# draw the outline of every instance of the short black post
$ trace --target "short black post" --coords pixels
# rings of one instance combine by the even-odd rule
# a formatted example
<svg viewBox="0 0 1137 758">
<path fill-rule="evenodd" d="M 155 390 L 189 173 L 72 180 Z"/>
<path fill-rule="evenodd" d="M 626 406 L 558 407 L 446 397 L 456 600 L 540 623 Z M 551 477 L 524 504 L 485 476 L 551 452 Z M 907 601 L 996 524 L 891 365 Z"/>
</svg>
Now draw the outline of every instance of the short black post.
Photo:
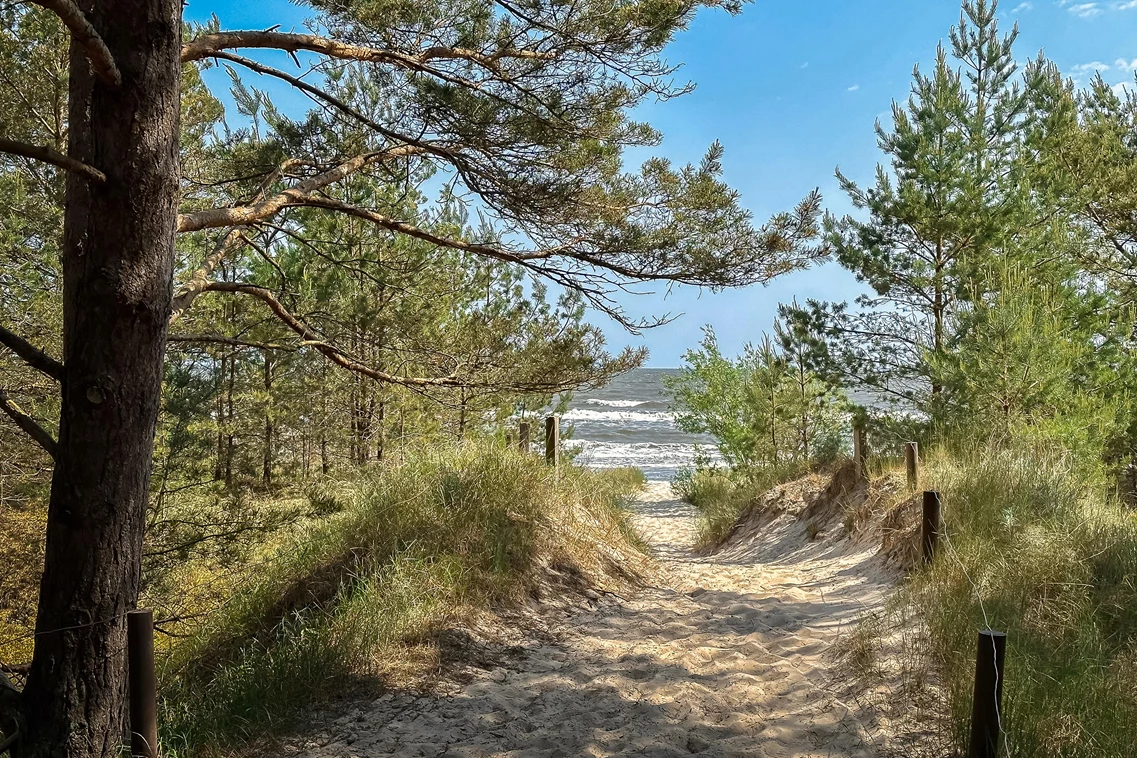
<svg viewBox="0 0 1137 758">
<path fill-rule="evenodd" d="M 559 463 L 559 442 L 560 420 L 559 416 L 549 416 L 546 420 L 546 460 L 547 464 L 556 467 Z"/>
<path fill-rule="evenodd" d="M 519 448 L 522 453 L 530 453 L 530 423 L 527 421 L 521 421 L 519 424 Z"/>
<path fill-rule="evenodd" d="M 860 481 L 867 478 L 867 435 L 863 426 L 857 425 L 853 429 L 853 454 L 856 480 Z"/>
<path fill-rule="evenodd" d="M 918 446 L 918 442 L 907 442 L 904 449 L 907 480 L 909 487 L 913 488 L 917 486 L 919 465 Z"/>
<path fill-rule="evenodd" d="M 971 735 L 968 758 L 997 758 L 1002 734 L 1001 715 L 1006 646 L 1006 633 L 988 630 L 979 632 L 976 665 Z"/>
<path fill-rule="evenodd" d="M 923 560 L 925 564 L 930 564 L 933 560 L 938 549 L 938 545 L 941 529 L 941 497 L 939 491 L 924 491 L 923 496 L 921 543 Z"/>
<path fill-rule="evenodd" d="M 157 703 L 156 680 L 154 658 L 154 630 L 152 610 L 136 610 L 127 613 L 128 641 L 128 681 L 129 717 L 131 736 L 131 755 L 135 758 L 158 758 Z"/>
</svg>

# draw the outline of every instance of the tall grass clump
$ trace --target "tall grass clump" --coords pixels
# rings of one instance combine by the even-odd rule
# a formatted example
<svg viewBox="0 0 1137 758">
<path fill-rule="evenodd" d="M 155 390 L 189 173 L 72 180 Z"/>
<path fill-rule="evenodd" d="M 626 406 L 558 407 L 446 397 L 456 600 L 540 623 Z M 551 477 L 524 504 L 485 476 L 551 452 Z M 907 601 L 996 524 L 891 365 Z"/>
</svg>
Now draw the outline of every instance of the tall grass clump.
<svg viewBox="0 0 1137 758">
<path fill-rule="evenodd" d="M 419 659 L 433 666 L 431 641 L 439 632 L 487 608 L 519 599 L 539 578 L 542 565 L 567 566 L 599 582 L 638 557 L 621 503 L 639 486 L 629 471 L 609 476 L 568 467 L 551 470 L 540 459 L 488 444 L 473 443 L 444 449 L 424 448 L 335 488 L 325 483 L 311 492 L 325 516 L 310 523 L 249 572 L 245 583 L 199 632 L 175 647 L 162 666 L 164 744 L 169 751 L 187 753 L 241 743 L 291 720 L 300 708 L 356 683 L 399 683 Z"/>
<path fill-rule="evenodd" d="M 1011 754 L 1017 758 L 1119 758 L 1133 755 L 1137 741 L 1137 515 L 1119 505 L 1098 468 L 1056 446 L 1022 441 L 935 454 L 926 469 L 930 486 L 942 492 L 947 540 L 934 566 L 918 573 L 905 593 L 925 621 L 946 687 L 956 745 L 965 749 L 971 713 L 976 631 L 990 627 L 1009 633 L 1003 721 Z"/>
</svg>

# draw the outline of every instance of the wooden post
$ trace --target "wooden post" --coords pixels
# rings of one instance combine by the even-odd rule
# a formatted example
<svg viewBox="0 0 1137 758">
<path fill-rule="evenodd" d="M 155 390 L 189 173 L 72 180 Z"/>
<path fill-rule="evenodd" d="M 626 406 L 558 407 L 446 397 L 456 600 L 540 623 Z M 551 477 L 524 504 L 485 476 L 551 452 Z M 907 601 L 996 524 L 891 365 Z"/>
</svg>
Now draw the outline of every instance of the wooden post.
<svg viewBox="0 0 1137 758">
<path fill-rule="evenodd" d="M 855 471 L 855 476 L 858 482 L 867 479 L 867 435 L 863 426 L 857 425 L 853 427 L 853 455 Z"/>
<path fill-rule="evenodd" d="M 157 703 L 156 680 L 154 658 L 154 630 L 152 610 L 136 610 L 127 613 L 128 641 L 128 681 L 129 719 L 131 735 L 131 755 L 135 758 L 158 758 Z"/>
<path fill-rule="evenodd" d="M 1006 633 L 988 630 L 979 632 L 976 663 L 969 758 L 997 758 L 1002 735 L 1001 720 L 1002 696 L 1004 679 L 1006 644 Z"/>
<path fill-rule="evenodd" d="M 941 497 L 938 491 L 924 491 L 923 498 L 921 540 L 923 561 L 926 565 L 932 563 L 938 548 L 938 544 L 941 528 Z"/>
<path fill-rule="evenodd" d="M 527 421 L 521 421 L 519 425 L 519 448 L 522 453 L 530 453 L 530 423 Z"/>
<path fill-rule="evenodd" d="M 546 461 L 548 465 L 555 466 L 559 465 L 559 442 L 560 420 L 559 416 L 550 416 L 546 418 Z"/>
<path fill-rule="evenodd" d="M 919 470 L 918 442 L 907 442 L 904 449 L 907 481 L 910 488 L 914 488 L 917 486 Z"/>
</svg>

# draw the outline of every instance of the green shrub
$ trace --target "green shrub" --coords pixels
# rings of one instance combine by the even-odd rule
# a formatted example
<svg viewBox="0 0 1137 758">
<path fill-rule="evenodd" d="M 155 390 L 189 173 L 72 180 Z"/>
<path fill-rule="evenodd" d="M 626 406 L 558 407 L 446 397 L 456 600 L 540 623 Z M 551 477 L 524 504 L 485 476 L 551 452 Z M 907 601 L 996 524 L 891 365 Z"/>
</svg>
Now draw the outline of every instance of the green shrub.
<svg viewBox="0 0 1137 758">
<path fill-rule="evenodd" d="M 626 546 L 631 532 L 621 506 L 643 481 L 630 472 L 598 474 L 566 466 L 553 471 L 537 458 L 484 443 L 417 451 L 400 464 L 376 468 L 358 480 L 342 482 L 338 494 L 326 483 L 308 495 L 332 514 L 311 523 L 260 565 L 250 566 L 241 589 L 194 636 L 174 648 L 162 666 L 164 746 L 171 752 L 192 752 L 203 746 L 222 747 L 262 734 L 294 716 L 299 708 L 341 689 L 354 678 L 388 675 L 414 644 L 426 641 L 470 611 L 519 598 L 536 576 L 539 561 L 571 563 L 587 575 L 599 572 L 601 553 Z"/>
</svg>

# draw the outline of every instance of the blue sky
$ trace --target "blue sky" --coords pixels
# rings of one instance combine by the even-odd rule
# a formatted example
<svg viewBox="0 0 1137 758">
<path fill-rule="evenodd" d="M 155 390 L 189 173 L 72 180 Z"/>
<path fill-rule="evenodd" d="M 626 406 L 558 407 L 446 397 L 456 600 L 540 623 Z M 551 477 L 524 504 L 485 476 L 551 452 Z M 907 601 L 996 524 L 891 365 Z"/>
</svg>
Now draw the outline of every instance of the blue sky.
<svg viewBox="0 0 1137 758">
<path fill-rule="evenodd" d="M 694 93 L 666 103 L 645 105 L 636 115 L 658 127 L 666 137 L 656 153 L 678 162 L 697 161 L 714 139 L 723 142 L 725 176 L 758 221 L 791 207 L 816 186 L 822 190 L 827 208 L 840 214 L 850 209 L 833 178 L 835 166 L 857 181 L 870 180 L 880 156 L 875 144 L 874 120 L 887 117 L 892 100 L 907 98 L 914 64 L 927 66 L 959 15 L 959 0 L 756 0 L 737 18 L 707 10 L 666 50 L 669 61 L 684 64 L 679 75 L 698 83 Z M 810 298 L 847 301 L 862 291 L 852 276 L 832 264 L 780 278 L 770 285 L 714 294 L 688 287 L 623 299 L 630 313 L 644 316 L 683 313 L 679 320 L 635 338 L 602 317 L 596 318 L 614 348 L 627 344 L 646 345 L 651 351 L 650 367 L 677 367 L 683 351 L 697 343 L 703 324 L 712 324 L 725 351 L 736 352 L 770 328 L 779 302 Z M 1021 27 L 1016 56 L 1024 62 L 1042 50 L 1067 74 L 1083 83 L 1098 69 L 1111 85 L 1133 80 L 1137 64 L 1137 0 L 1086 2 L 1079 0 L 1007 0 L 999 6 L 1007 30 L 1016 19 Z M 238 3 L 231 0 L 188 0 L 187 20 L 203 21 L 216 12 L 224 29 L 300 26 L 308 11 L 277 0 Z"/>
</svg>

